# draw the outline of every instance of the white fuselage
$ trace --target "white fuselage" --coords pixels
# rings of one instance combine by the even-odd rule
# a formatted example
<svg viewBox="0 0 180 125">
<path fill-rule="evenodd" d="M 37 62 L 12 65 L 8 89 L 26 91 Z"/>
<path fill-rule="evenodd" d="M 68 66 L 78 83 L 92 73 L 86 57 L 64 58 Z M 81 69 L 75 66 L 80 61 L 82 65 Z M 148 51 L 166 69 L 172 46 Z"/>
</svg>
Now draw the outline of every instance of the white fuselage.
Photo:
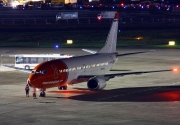
<svg viewBox="0 0 180 125">
<path fill-rule="evenodd" d="M 114 54 L 110 53 L 112 54 L 98 54 L 83 56 L 78 57 L 74 57 L 67 59 L 60 59 L 66 64 L 67 68 L 66 71 L 65 70 L 59 71 L 61 72 L 65 71 L 66 72 L 68 72 L 68 76 L 67 83 L 71 83 L 72 80 L 77 78 L 79 76 L 84 75 L 99 75 L 104 74 L 112 68 L 112 67 L 115 63 L 117 59 L 115 54 L 113 53 Z"/>
</svg>

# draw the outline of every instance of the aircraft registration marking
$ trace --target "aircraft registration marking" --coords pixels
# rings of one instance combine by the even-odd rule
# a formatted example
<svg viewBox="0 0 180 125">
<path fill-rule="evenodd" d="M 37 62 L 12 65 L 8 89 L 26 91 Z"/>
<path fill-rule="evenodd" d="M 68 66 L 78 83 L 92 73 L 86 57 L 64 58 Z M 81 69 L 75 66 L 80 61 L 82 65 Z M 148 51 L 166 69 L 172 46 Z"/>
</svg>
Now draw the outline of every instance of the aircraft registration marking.
<svg viewBox="0 0 180 125">
<path fill-rule="evenodd" d="M 62 82 L 64 80 L 58 80 L 54 81 L 44 82 L 41 84 L 54 84 Z"/>
</svg>

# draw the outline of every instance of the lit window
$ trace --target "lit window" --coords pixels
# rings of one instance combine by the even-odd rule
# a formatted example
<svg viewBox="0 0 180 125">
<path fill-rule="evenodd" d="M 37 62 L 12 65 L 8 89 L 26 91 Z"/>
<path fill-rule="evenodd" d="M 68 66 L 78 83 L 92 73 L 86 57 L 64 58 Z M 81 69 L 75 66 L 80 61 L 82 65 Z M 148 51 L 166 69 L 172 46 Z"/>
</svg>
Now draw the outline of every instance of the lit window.
<svg viewBox="0 0 180 125">
<path fill-rule="evenodd" d="M 95 64 L 93 64 L 92 67 L 95 67 Z"/>
</svg>

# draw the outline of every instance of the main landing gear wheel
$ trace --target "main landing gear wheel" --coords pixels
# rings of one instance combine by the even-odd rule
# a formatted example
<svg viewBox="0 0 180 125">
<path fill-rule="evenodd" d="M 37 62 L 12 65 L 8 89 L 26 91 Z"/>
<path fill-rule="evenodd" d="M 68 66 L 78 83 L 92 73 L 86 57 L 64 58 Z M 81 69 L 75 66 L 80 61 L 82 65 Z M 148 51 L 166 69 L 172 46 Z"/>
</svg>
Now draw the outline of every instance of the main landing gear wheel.
<svg viewBox="0 0 180 125">
<path fill-rule="evenodd" d="M 44 91 L 40 92 L 40 97 L 45 97 L 46 95 Z"/>
<path fill-rule="evenodd" d="M 59 86 L 58 89 L 61 90 L 67 90 L 67 85 L 63 86 Z"/>
</svg>

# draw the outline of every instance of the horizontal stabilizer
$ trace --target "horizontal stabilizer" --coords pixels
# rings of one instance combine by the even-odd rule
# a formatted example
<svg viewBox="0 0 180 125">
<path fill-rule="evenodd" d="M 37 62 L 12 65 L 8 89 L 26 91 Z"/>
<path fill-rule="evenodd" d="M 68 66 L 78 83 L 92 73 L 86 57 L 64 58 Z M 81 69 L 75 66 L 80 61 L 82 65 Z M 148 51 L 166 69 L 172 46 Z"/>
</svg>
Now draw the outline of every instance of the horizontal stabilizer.
<svg viewBox="0 0 180 125">
<path fill-rule="evenodd" d="M 82 49 L 83 51 L 93 54 L 97 53 L 97 52 L 92 50 L 86 49 Z"/>
</svg>

